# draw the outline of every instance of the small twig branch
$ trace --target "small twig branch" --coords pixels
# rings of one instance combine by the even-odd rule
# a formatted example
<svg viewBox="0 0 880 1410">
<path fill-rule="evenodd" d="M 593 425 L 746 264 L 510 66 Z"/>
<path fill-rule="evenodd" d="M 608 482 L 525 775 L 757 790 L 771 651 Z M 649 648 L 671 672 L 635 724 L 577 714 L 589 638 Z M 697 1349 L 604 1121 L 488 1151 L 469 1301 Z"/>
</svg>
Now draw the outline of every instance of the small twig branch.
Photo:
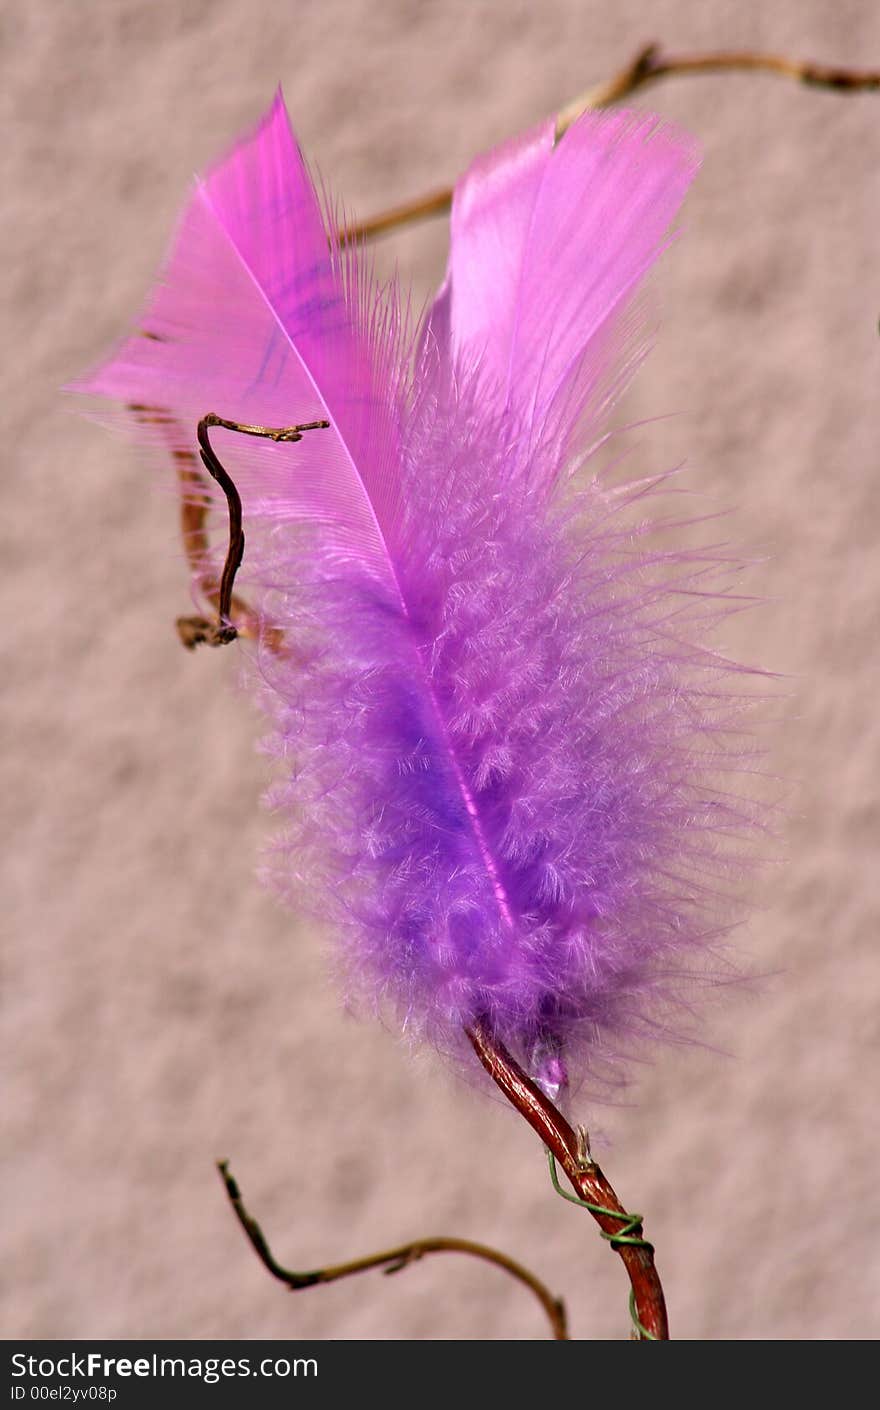
<svg viewBox="0 0 880 1410">
<path fill-rule="evenodd" d="M 766 72 L 786 77 L 809 86 L 842 92 L 880 90 L 880 70 L 855 70 L 788 59 L 782 56 L 744 51 L 723 51 L 700 55 L 664 55 L 657 43 L 644 46 L 630 63 L 610 80 L 586 91 L 557 115 L 557 141 L 582 113 L 590 109 L 608 106 L 665 77 L 753 71 Z"/>
<path fill-rule="evenodd" d="M 609 106 L 666 77 L 750 71 L 761 71 L 786 77 L 811 87 L 840 92 L 862 92 L 880 89 L 880 70 L 856 70 L 789 59 L 783 56 L 745 51 L 722 51 L 701 55 L 665 55 L 658 44 L 644 45 L 630 62 L 611 79 L 586 91 L 558 112 L 556 122 L 556 141 L 560 139 L 577 118 L 590 109 Z M 369 241 L 400 227 L 447 212 L 452 203 L 453 187 L 437 190 L 339 231 L 342 242 Z"/>
<path fill-rule="evenodd" d="M 528 1288 L 540 1302 L 548 1318 L 554 1339 L 561 1340 L 569 1339 L 564 1304 L 553 1296 L 543 1283 L 526 1268 L 491 1247 L 470 1241 L 449 1237 L 435 1237 L 422 1239 L 342 1264 L 305 1272 L 287 1270 L 277 1262 L 258 1223 L 246 1209 L 237 1183 L 229 1170 L 227 1161 L 220 1161 L 217 1166 L 232 1206 L 245 1233 L 262 1263 L 273 1276 L 294 1291 L 334 1281 L 377 1268 L 383 1268 L 385 1275 L 397 1273 L 427 1255 L 444 1252 L 464 1253 L 483 1260 L 500 1268 Z"/>
<path fill-rule="evenodd" d="M 640 1328 L 638 1340 L 669 1340 L 668 1324 L 663 1291 L 655 1265 L 653 1247 L 642 1239 L 640 1226 L 624 1208 L 598 1165 L 593 1161 L 583 1135 L 576 1132 L 544 1093 L 536 1086 L 502 1045 L 491 1037 L 484 1027 L 477 1025 L 468 1035 L 482 1064 L 510 1102 L 537 1133 L 564 1171 L 580 1201 L 599 1208 L 590 1211 L 626 1267 L 632 1288 L 634 1307 Z"/>
<path fill-rule="evenodd" d="M 323 420 L 282 427 L 270 427 L 249 424 L 223 418 L 214 413 L 208 413 L 198 422 L 197 435 L 203 465 L 224 493 L 227 501 L 229 521 L 229 542 L 217 596 L 218 619 L 216 623 L 204 623 L 203 619 L 182 619 L 178 621 L 178 630 L 185 645 L 192 647 L 202 641 L 213 646 L 226 645 L 237 637 L 238 629 L 232 618 L 234 597 L 233 585 L 244 555 L 245 537 L 242 525 L 242 505 L 236 486 L 211 445 L 209 431 L 215 427 L 253 437 L 267 439 L 277 443 L 295 443 L 301 441 L 305 432 L 329 428 L 329 421 Z M 184 632 L 187 627 L 192 629 L 189 638 Z"/>
<path fill-rule="evenodd" d="M 241 635 L 257 638 L 276 653 L 284 648 L 283 632 L 264 621 L 232 589 L 243 558 L 245 544 L 241 500 L 235 484 L 212 447 L 209 432 L 214 427 L 283 444 L 301 441 L 305 432 L 329 428 L 330 422 L 323 420 L 277 428 L 240 423 L 208 412 L 198 423 L 197 436 L 201 461 L 226 497 L 229 522 L 228 548 L 219 581 L 211 569 L 206 520 L 211 502 L 195 453 L 185 447 L 186 437 L 177 419 L 164 407 L 133 403 L 128 408 L 143 425 L 156 426 L 164 436 L 176 468 L 181 496 L 181 526 L 183 542 L 192 575 L 201 593 L 216 607 L 217 621 L 199 616 L 177 618 L 176 627 L 183 646 L 190 650 L 202 642 L 211 646 L 226 645 Z"/>
<path fill-rule="evenodd" d="M 213 572 L 206 520 L 213 503 L 199 466 L 199 456 L 190 448 L 191 432 L 165 407 L 131 403 L 128 407 L 142 425 L 156 427 L 164 441 L 175 467 L 180 494 L 180 520 L 182 541 L 193 581 L 199 592 L 217 613 L 217 621 L 201 616 L 179 617 L 175 624 L 182 644 L 190 651 L 201 642 L 213 645 L 222 644 L 218 627 L 221 610 L 221 579 Z M 233 592 L 226 606 L 227 617 L 234 626 L 236 635 L 260 640 L 275 653 L 285 649 L 282 629 L 264 621 L 245 600 Z M 144 332 L 143 336 L 159 341 L 154 334 Z M 231 543 L 226 555 L 228 563 L 233 547 Z"/>
</svg>

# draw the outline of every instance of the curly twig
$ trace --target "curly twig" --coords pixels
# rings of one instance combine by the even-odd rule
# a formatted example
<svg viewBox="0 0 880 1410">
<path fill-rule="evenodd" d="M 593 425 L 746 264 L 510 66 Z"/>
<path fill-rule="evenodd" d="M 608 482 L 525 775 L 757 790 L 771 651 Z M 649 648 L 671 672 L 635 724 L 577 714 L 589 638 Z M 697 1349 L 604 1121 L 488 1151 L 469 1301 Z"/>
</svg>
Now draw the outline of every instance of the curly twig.
<svg viewBox="0 0 880 1410">
<path fill-rule="evenodd" d="M 291 1289 L 296 1290 L 334 1281 L 375 1268 L 383 1268 L 386 1275 L 397 1273 L 426 1255 L 442 1252 L 460 1252 L 482 1259 L 502 1269 L 531 1290 L 546 1312 L 554 1339 L 560 1340 L 569 1339 L 564 1304 L 553 1296 L 543 1283 L 528 1270 L 507 1256 L 485 1245 L 462 1239 L 447 1237 L 434 1237 L 422 1239 L 342 1264 L 305 1272 L 288 1271 L 276 1261 L 259 1225 L 245 1208 L 238 1185 L 229 1170 L 227 1161 L 220 1161 L 217 1166 L 233 1208 L 252 1246 L 263 1264 L 272 1275 Z"/>
<path fill-rule="evenodd" d="M 200 594 L 217 610 L 218 622 L 202 616 L 180 617 L 175 623 L 181 643 L 189 650 L 203 642 L 213 645 L 223 644 L 223 633 L 217 630 L 221 616 L 222 584 L 213 569 L 206 521 L 213 502 L 199 466 L 199 457 L 190 447 L 192 433 L 165 407 L 130 402 L 128 409 L 142 425 L 156 428 L 165 443 L 176 470 L 180 495 L 180 520 L 182 541 L 194 583 Z M 225 604 L 225 616 L 235 627 L 235 635 L 261 640 L 273 653 L 284 650 L 284 638 L 280 628 L 266 621 L 240 596 L 232 592 Z M 153 333 L 142 330 L 142 336 L 164 342 Z M 230 539 L 227 562 L 235 546 Z"/>
</svg>

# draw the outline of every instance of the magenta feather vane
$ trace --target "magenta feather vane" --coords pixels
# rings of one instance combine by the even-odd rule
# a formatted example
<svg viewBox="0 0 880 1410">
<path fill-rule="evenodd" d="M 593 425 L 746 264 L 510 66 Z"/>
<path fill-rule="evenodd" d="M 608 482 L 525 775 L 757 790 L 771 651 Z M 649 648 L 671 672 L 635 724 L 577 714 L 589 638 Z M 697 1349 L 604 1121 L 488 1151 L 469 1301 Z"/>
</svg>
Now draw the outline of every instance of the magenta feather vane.
<svg viewBox="0 0 880 1410">
<path fill-rule="evenodd" d="M 274 444 L 216 432 L 218 450 L 242 493 L 248 547 L 243 570 L 265 616 L 283 627 L 287 650 L 260 653 L 254 679 L 274 721 L 268 747 L 280 766 L 271 797 L 284 823 L 269 868 L 284 891 L 310 900 L 339 938 L 348 990 L 448 1053 L 469 1052 L 462 1031 L 481 1023 L 553 1093 L 572 1075 L 614 1076 L 616 1059 L 644 1037 L 661 1036 L 726 926 L 725 883 L 749 812 L 724 781 L 736 767 L 737 668 L 699 643 L 700 633 L 732 608 L 716 578 L 729 567 L 724 553 L 652 550 L 636 508 L 665 478 L 617 487 L 588 466 L 607 429 L 607 413 L 642 357 L 647 339 L 636 290 L 660 252 L 698 162 L 691 139 L 648 114 L 618 111 L 583 115 L 557 144 L 551 121 L 477 161 L 455 189 L 447 279 L 425 318 L 414 322 L 395 285 L 378 287 L 362 250 L 345 245 L 307 170 L 279 96 L 260 126 L 197 184 L 138 333 L 76 390 L 168 409 L 190 435 L 206 412 L 264 426 L 329 420 L 297 444 Z"/>
</svg>

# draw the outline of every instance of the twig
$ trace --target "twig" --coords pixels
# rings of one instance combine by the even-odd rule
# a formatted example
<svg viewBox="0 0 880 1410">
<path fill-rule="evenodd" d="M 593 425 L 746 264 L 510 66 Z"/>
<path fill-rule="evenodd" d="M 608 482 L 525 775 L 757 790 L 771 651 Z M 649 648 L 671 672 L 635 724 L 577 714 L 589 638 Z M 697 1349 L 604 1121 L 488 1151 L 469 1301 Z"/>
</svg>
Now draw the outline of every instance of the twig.
<svg viewBox="0 0 880 1410">
<path fill-rule="evenodd" d="M 226 645 L 241 635 L 258 638 L 274 652 L 282 651 L 284 642 L 281 630 L 265 623 L 232 589 L 243 558 L 245 539 L 242 524 L 242 504 L 237 488 L 211 445 L 209 431 L 215 427 L 280 443 L 298 443 L 307 431 L 330 428 L 327 420 L 276 428 L 253 425 L 225 419 L 211 412 L 198 421 L 197 438 L 202 462 L 227 499 L 229 523 L 228 548 L 219 582 L 212 571 L 205 520 L 212 503 L 193 452 L 185 447 L 185 432 L 171 412 L 162 407 L 131 402 L 128 408 L 142 424 L 159 427 L 177 468 L 181 497 L 181 526 L 184 545 L 191 571 L 200 591 L 217 607 L 217 621 L 198 616 L 177 618 L 176 626 L 182 643 L 189 650 L 202 643 L 214 646 Z"/>
<path fill-rule="evenodd" d="M 548 1318 L 554 1339 L 561 1340 L 569 1339 L 564 1305 L 528 1270 L 505 1255 L 485 1245 L 451 1237 L 435 1237 L 422 1239 L 342 1264 L 305 1272 L 288 1271 L 275 1260 L 260 1226 L 245 1208 L 237 1183 L 229 1170 L 227 1161 L 219 1161 L 217 1166 L 233 1208 L 252 1246 L 263 1264 L 274 1277 L 294 1290 L 331 1282 L 376 1268 L 383 1268 L 386 1276 L 401 1271 L 426 1255 L 443 1252 L 459 1252 L 482 1259 L 500 1268 L 531 1290 L 542 1306 Z"/>
<path fill-rule="evenodd" d="M 608 106 L 665 77 L 727 72 L 758 71 L 780 75 L 812 87 L 842 92 L 862 92 L 880 89 L 880 70 L 856 70 L 788 59 L 782 56 L 746 51 L 722 51 L 701 55 L 664 55 L 659 45 L 653 43 L 642 47 L 631 62 L 611 79 L 586 91 L 559 111 L 556 121 L 556 141 L 560 139 L 576 119 L 588 109 Z M 339 231 L 342 242 L 368 241 L 408 224 L 445 213 L 451 207 L 453 187 L 437 190 Z"/>
<path fill-rule="evenodd" d="M 640 1226 L 624 1208 L 598 1165 L 593 1161 L 583 1136 L 579 1136 L 554 1105 L 529 1078 L 503 1046 L 478 1024 L 468 1035 L 482 1064 L 510 1102 L 537 1133 L 569 1179 L 579 1201 L 599 1208 L 591 1210 L 596 1221 L 625 1265 L 631 1284 L 640 1340 L 669 1340 L 668 1324 L 663 1291 L 654 1263 L 653 1247 L 642 1239 Z"/>
<path fill-rule="evenodd" d="M 180 519 L 182 540 L 193 581 L 198 590 L 220 615 L 221 584 L 212 567 L 206 522 L 212 503 L 208 488 L 199 468 L 199 456 L 190 448 L 191 432 L 165 407 L 131 403 L 128 407 L 142 425 L 155 426 L 165 442 L 176 469 L 180 495 Z M 227 615 L 239 636 L 260 640 L 275 653 L 284 650 L 284 638 L 281 629 L 265 621 L 244 599 L 233 592 L 227 606 Z M 219 644 L 217 622 L 201 616 L 179 617 L 175 625 L 182 644 L 191 651 L 198 643 Z M 144 332 L 143 336 L 162 342 L 155 334 Z"/>
<path fill-rule="evenodd" d="M 438 189 L 412 201 L 397 206 L 357 224 L 339 228 L 338 237 L 342 244 L 371 240 L 399 227 L 444 214 L 450 210 L 453 191 L 451 187 Z"/>
<path fill-rule="evenodd" d="M 665 77 L 724 72 L 761 71 L 787 77 L 808 86 L 848 92 L 880 90 L 880 70 L 864 71 L 798 61 L 776 55 L 743 51 L 721 51 L 703 55 L 664 56 L 658 44 L 651 44 L 644 47 L 629 64 L 610 80 L 585 92 L 557 115 L 557 141 L 579 116 L 588 109 L 608 106 Z"/>
<path fill-rule="evenodd" d="M 200 618 L 178 620 L 178 630 L 184 645 L 191 648 L 203 641 L 212 646 L 226 645 L 237 637 L 238 629 L 231 616 L 234 599 L 233 585 L 244 555 L 245 537 L 242 525 L 242 505 L 236 486 L 211 445 L 209 433 L 212 428 L 220 428 L 249 436 L 271 440 L 277 443 L 297 443 L 307 431 L 330 428 L 330 421 L 322 420 L 277 428 L 248 424 L 223 418 L 214 413 L 208 413 L 200 419 L 196 431 L 203 464 L 223 492 L 227 501 L 229 521 L 229 537 L 228 548 L 217 595 L 218 621 L 212 624 Z"/>
</svg>

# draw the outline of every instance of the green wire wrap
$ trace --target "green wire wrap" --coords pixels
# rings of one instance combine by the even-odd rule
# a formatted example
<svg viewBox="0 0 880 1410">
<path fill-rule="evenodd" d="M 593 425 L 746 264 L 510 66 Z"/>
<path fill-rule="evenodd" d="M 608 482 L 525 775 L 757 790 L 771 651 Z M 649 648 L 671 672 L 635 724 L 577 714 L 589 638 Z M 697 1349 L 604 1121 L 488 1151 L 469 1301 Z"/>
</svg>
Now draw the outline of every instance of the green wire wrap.
<svg viewBox="0 0 880 1410">
<path fill-rule="evenodd" d="M 643 1219 L 640 1214 L 629 1214 L 587 1201 L 563 1189 L 559 1182 L 555 1158 L 552 1151 L 547 1147 L 547 1153 L 551 1179 L 555 1192 L 564 1199 L 586 1209 L 593 1214 L 601 1215 L 624 1221 L 622 1227 L 615 1233 L 610 1233 L 600 1228 L 601 1237 L 609 1242 L 612 1249 L 628 1246 L 644 1248 L 653 1252 L 653 1246 L 641 1233 Z M 637 1313 L 634 1292 L 630 1291 L 629 1310 L 632 1323 L 641 1338 L 653 1340 L 659 1339 L 641 1323 Z"/>
</svg>

